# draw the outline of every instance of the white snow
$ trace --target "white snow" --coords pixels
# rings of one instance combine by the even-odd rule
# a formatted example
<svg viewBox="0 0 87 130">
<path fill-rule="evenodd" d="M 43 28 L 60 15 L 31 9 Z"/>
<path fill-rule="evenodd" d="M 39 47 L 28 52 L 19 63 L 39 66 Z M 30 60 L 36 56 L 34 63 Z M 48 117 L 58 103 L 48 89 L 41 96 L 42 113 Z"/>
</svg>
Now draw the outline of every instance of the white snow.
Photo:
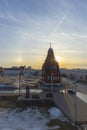
<svg viewBox="0 0 87 130">
<path fill-rule="evenodd" d="M 77 92 L 77 96 L 86 103 L 87 103 L 87 94 L 82 94 L 84 93 Z"/>
<path fill-rule="evenodd" d="M 47 125 L 48 119 L 44 116 L 46 115 L 42 115 L 38 110 L 39 109 L 33 109 L 29 108 L 26 110 L 22 111 L 16 110 L 18 109 L 12 110 L 9 109 L 1 111 L 0 114 L 0 130 L 47 130 L 47 128 L 46 123 Z"/>
<path fill-rule="evenodd" d="M 10 91 L 12 90 L 9 91 L 5 90 L 4 91 L 0 91 L 0 93 L 10 93 L 8 94 L 13 93 L 19 93 L 19 89 L 15 90 Z M 43 91 L 40 89 L 30 89 L 30 93 L 41 93 Z M 21 89 L 20 92 L 22 93 L 26 93 L 26 89 Z"/>
<path fill-rule="evenodd" d="M 53 107 L 47 111 L 49 112 L 51 118 L 56 118 L 60 120 L 61 121 L 68 122 L 68 120 L 58 108 L 54 107 Z"/>
<path fill-rule="evenodd" d="M 48 110 L 48 111 L 50 114 L 50 116 L 55 117 L 60 117 L 62 114 L 60 110 L 54 107 Z"/>
<path fill-rule="evenodd" d="M 18 108 L 14 109 L 0 109 L 0 130 L 48 130 L 52 129 L 54 129 L 52 130 L 57 129 L 61 127 L 57 125 L 51 127 L 47 126 L 47 124 L 50 120 L 51 119 L 58 119 L 62 121 L 66 121 L 66 119 L 59 109 L 55 107 L 51 107 L 53 108 L 48 109 L 49 115 L 49 117 L 46 112 L 39 112 L 41 111 L 37 108 L 27 108 L 26 110 L 22 110 Z"/>
</svg>

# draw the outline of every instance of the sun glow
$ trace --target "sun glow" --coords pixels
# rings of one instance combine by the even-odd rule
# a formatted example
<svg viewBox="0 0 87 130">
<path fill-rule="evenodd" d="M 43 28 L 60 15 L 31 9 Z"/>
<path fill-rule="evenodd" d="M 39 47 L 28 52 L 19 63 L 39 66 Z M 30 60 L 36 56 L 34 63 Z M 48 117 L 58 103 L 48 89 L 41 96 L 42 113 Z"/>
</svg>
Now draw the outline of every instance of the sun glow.
<svg viewBox="0 0 87 130">
<path fill-rule="evenodd" d="M 22 57 L 18 57 L 18 62 L 21 63 L 22 61 Z"/>
<path fill-rule="evenodd" d="M 61 62 L 61 57 L 59 56 L 55 56 L 55 59 L 58 61 L 56 62 Z"/>
</svg>

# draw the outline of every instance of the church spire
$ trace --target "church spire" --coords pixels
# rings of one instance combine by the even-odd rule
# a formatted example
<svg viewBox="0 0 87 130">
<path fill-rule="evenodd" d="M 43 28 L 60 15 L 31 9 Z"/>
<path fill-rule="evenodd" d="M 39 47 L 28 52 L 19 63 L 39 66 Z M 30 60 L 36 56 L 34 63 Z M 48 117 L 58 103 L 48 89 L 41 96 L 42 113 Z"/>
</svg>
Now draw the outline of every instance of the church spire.
<svg viewBox="0 0 87 130">
<path fill-rule="evenodd" d="M 50 51 L 54 51 L 53 50 L 51 47 L 52 43 L 50 41 L 49 45 L 50 43 L 50 49 L 49 47 L 48 52 Z"/>
<path fill-rule="evenodd" d="M 50 43 L 50 49 L 51 47 L 51 41 Z"/>
</svg>

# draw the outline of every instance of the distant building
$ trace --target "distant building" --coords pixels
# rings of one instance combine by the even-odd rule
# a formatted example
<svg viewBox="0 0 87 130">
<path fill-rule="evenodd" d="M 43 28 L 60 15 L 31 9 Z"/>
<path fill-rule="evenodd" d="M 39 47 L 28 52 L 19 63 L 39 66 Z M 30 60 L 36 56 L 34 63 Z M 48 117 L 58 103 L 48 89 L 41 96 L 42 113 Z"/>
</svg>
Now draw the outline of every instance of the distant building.
<svg viewBox="0 0 87 130">
<path fill-rule="evenodd" d="M 4 68 L 2 67 L 0 67 L 0 75 L 3 76 L 4 76 Z"/>
<path fill-rule="evenodd" d="M 42 80 L 43 84 L 47 85 L 51 85 L 51 84 L 55 85 L 59 85 L 61 83 L 60 76 L 59 64 L 58 63 L 55 59 L 54 53 L 52 48 L 51 47 L 48 49 L 48 53 L 45 61 L 42 67 Z"/>
<path fill-rule="evenodd" d="M 79 83 L 79 81 L 83 82 L 87 82 L 87 69 L 77 69 L 79 68 L 75 69 L 63 69 L 65 68 L 61 69 L 61 76 L 67 78 L 72 79 L 70 80 L 75 80 L 76 79 Z"/>
<path fill-rule="evenodd" d="M 19 67 L 20 73 L 18 74 L 23 75 L 25 70 L 25 66 L 21 66 Z"/>
</svg>

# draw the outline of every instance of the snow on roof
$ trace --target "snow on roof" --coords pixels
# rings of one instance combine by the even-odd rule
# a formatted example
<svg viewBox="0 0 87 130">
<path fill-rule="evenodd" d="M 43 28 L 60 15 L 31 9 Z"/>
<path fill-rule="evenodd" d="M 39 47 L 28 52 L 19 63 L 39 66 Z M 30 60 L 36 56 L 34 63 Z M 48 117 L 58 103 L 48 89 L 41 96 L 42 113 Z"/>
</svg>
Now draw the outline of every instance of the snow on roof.
<svg viewBox="0 0 87 130">
<path fill-rule="evenodd" d="M 61 121 L 65 121 L 68 122 L 68 120 L 63 114 L 60 110 L 61 109 L 55 108 L 57 107 L 53 107 L 48 110 L 48 111 L 50 115 L 51 118 L 57 118 Z"/>
</svg>

